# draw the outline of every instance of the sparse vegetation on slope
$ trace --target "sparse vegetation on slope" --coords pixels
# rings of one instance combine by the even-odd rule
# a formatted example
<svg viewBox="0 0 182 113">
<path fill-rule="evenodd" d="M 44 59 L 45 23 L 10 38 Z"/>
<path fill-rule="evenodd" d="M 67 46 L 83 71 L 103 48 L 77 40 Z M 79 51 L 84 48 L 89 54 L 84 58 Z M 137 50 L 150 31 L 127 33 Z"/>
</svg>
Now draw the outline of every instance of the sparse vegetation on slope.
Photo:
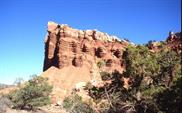
<svg viewBox="0 0 182 113">
<path fill-rule="evenodd" d="M 182 110 L 181 106 L 182 102 L 182 99 L 180 95 L 182 95 L 181 85 L 181 81 L 182 75 L 180 61 L 181 63 L 180 55 L 173 51 L 169 49 L 164 49 L 157 52 L 151 52 L 148 47 L 141 45 L 137 46 L 129 46 L 124 53 L 123 58 L 125 62 L 126 67 L 126 71 L 122 74 L 115 72 L 110 74 L 106 72 L 101 72 L 101 76 L 104 81 L 112 80 L 111 84 L 106 84 L 102 87 L 98 88 L 93 86 L 88 89 L 90 95 L 95 101 L 97 105 L 97 109 L 102 113 L 160 113 L 180 113 Z M 128 82 L 128 88 L 123 86 Z M 102 108 L 105 104 L 104 109 Z"/>
<path fill-rule="evenodd" d="M 11 93 L 9 96 L 14 105 L 14 108 L 19 109 L 25 109 L 32 110 L 36 107 L 46 105 L 50 103 L 50 101 L 49 94 L 50 94 L 52 90 L 52 86 L 51 86 L 47 83 L 47 79 L 40 76 L 35 76 L 37 77 L 34 77 L 30 80 L 17 90 Z"/>
<path fill-rule="evenodd" d="M 80 96 L 76 94 L 73 94 L 69 96 L 64 99 L 63 104 L 63 108 L 67 110 L 67 112 L 72 113 L 94 113 L 92 108 L 88 103 L 84 102 L 83 101 L 81 96 L 80 98 Z"/>
</svg>

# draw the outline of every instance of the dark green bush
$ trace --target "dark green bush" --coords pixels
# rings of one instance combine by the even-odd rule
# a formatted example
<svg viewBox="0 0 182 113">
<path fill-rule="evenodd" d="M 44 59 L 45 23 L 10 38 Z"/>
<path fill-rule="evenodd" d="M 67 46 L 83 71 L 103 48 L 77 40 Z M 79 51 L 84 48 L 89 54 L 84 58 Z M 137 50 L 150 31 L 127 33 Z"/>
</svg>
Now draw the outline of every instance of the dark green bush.
<svg viewBox="0 0 182 113">
<path fill-rule="evenodd" d="M 81 97 L 76 94 L 73 94 L 69 96 L 64 99 L 63 104 L 63 108 L 66 109 L 67 112 L 72 113 L 93 113 L 93 108 L 92 110 L 91 106 L 84 102 L 83 102 Z"/>
<path fill-rule="evenodd" d="M 52 86 L 49 85 L 46 78 L 44 78 L 40 76 L 35 76 L 37 77 L 34 77 L 26 83 L 25 84 L 23 87 L 13 92 L 9 95 L 10 98 L 14 104 L 14 108 L 19 109 L 24 109 L 31 110 L 38 106 L 41 106 L 49 104 L 50 102 L 49 94 L 50 94 L 52 90 Z"/>
<path fill-rule="evenodd" d="M 166 113 L 181 113 L 182 111 L 182 88 L 181 90 L 182 86 L 182 77 L 181 77 L 176 80 L 178 81 L 175 81 L 175 82 L 171 87 L 166 89 L 162 92 L 158 93 L 155 98 L 156 98 L 157 102 L 156 101 L 158 108 L 159 106 L 159 110 L 160 109 Z"/>
<path fill-rule="evenodd" d="M 126 68 L 125 72 L 121 75 L 118 71 L 110 74 L 106 72 L 101 72 L 101 77 L 103 81 L 110 80 L 113 82 L 111 84 L 107 84 L 102 87 L 96 88 L 98 87 L 90 87 L 89 92 L 90 95 L 95 101 L 98 106 L 98 109 L 100 109 L 101 113 L 182 113 L 182 92 L 181 87 L 182 87 L 181 83 L 182 79 L 181 67 L 180 63 L 181 63 L 180 56 L 175 52 L 169 49 L 166 49 L 166 47 L 162 47 L 160 51 L 154 52 L 149 51 L 148 47 L 141 45 L 135 46 L 129 45 L 123 55 L 123 60 L 125 64 Z M 122 88 L 123 84 L 121 78 L 124 77 L 130 78 L 130 88 L 128 89 Z M 104 107 L 99 104 L 103 100 L 107 100 L 107 106 L 104 105 Z"/>
<path fill-rule="evenodd" d="M 111 74 L 107 72 L 101 71 L 103 72 L 100 72 L 101 79 L 104 81 L 109 80 L 113 79 L 112 78 L 112 74 Z"/>
</svg>

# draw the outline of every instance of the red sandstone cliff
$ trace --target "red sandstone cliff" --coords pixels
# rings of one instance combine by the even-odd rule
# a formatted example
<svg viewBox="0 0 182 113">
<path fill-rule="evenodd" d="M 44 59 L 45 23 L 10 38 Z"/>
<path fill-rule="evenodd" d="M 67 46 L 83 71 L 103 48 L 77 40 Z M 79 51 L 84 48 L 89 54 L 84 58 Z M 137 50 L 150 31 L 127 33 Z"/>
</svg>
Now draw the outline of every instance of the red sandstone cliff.
<svg viewBox="0 0 182 113">
<path fill-rule="evenodd" d="M 121 59 L 122 55 L 122 51 L 126 46 L 129 43 L 125 41 L 122 41 L 118 38 L 115 36 L 110 36 L 106 33 L 104 33 L 94 30 L 80 30 L 74 29 L 67 25 L 62 24 L 62 25 L 57 24 L 53 22 L 49 22 L 48 25 L 48 34 L 45 41 L 45 52 L 44 71 L 51 67 L 52 66 L 54 66 L 60 69 L 64 67 L 72 65 L 76 67 L 81 67 L 85 64 L 87 64 L 91 66 L 95 63 L 99 62 L 99 60 L 104 60 L 109 68 L 110 69 L 114 69 L 117 67 L 122 68 L 122 63 Z M 113 66 L 116 65 L 118 66 Z"/>
<path fill-rule="evenodd" d="M 122 60 L 122 56 L 123 52 L 129 43 L 125 40 L 121 40 L 115 36 L 110 36 L 106 33 L 101 32 L 96 30 L 82 30 L 74 29 L 67 25 L 63 24 L 59 24 L 52 22 L 48 22 L 48 32 L 45 41 L 45 55 L 43 71 L 44 70 L 42 76 L 49 77 L 49 81 L 53 86 L 52 98 L 54 102 L 61 100 L 66 96 L 70 94 L 73 88 L 75 88 L 77 84 L 82 84 L 90 81 L 97 85 L 101 81 L 100 76 L 100 72 L 103 71 L 112 72 L 116 70 L 122 73 L 124 69 L 124 64 Z M 182 48 L 181 37 L 181 33 L 174 34 L 170 33 L 164 46 L 173 50 L 180 54 Z M 160 50 L 160 42 L 151 43 L 148 47 L 151 51 L 156 52 Z M 127 79 L 123 81 L 128 82 L 128 78 L 124 78 Z"/>
<path fill-rule="evenodd" d="M 174 34 L 173 32 L 169 32 L 169 35 L 166 41 L 169 48 L 170 48 L 175 51 L 179 54 L 181 54 L 182 52 L 182 32 L 179 32 Z"/>
<path fill-rule="evenodd" d="M 111 72 L 115 70 L 122 72 L 124 68 L 123 67 L 122 54 L 124 50 L 128 44 L 128 42 L 124 40 L 121 40 L 115 36 L 110 36 L 106 33 L 103 33 L 99 31 L 93 30 L 80 30 L 74 29 L 67 25 L 61 24 L 62 25 L 52 22 L 48 22 L 48 32 L 47 36 L 45 40 L 45 52 L 44 69 L 43 67 L 44 73 L 41 75 L 48 77 L 50 81 L 54 86 L 53 95 L 57 95 L 56 98 L 59 97 L 61 98 L 70 93 L 70 92 L 75 85 L 80 82 L 99 81 L 100 77 L 99 72 L 104 71 Z M 63 94 L 58 96 L 57 94 Z"/>
</svg>

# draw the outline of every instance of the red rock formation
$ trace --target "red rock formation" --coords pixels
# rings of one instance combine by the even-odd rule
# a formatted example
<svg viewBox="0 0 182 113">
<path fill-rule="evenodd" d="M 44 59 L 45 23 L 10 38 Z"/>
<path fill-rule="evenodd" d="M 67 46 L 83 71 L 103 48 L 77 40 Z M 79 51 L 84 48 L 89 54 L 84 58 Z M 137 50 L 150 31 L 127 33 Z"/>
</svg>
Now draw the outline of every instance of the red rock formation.
<svg viewBox="0 0 182 113">
<path fill-rule="evenodd" d="M 182 39 L 181 35 L 182 36 L 181 32 L 176 33 L 170 32 L 169 31 L 169 36 L 168 36 L 166 41 L 162 42 L 152 41 L 150 41 L 148 45 L 147 45 L 151 52 L 157 52 L 162 50 L 160 49 L 164 49 L 164 48 L 175 51 L 176 53 L 180 55 L 182 52 Z"/>
<path fill-rule="evenodd" d="M 173 32 L 169 32 L 169 35 L 167 39 L 167 44 L 169 47 L 170 48 L 175 51 L 179 54 L 181 54 L 182 52 L 182 33 L 181 32 L 174 34 Z"/>
<path fill-rule="evenodd" d="M 80 82 L 84 82 L 93 81 L 96 85 L 100 79 L 100 75 L 99 72 L 102 71 L 113 72 L 114 70 L 123 71 L 122 52 L 129 43 L 121 40 L 115 36 L 109 36 L 108 34 L 104 33 L 94 30 L 80 30 L 74 29 L 67 25 L 61 24 L 62 25 L 52 22 L 48 22 L 48 33 L 45 42 L 45 51 L 44 68 L 43 66 L 44 73 L 41 75 L 49 78 L 49 81 L 53 86 L 52 98 L 56 101 L 61 99 L 65 96 L 69 94 L 74 86 L 76 84 Z M 97 65 L 99 61 L 105 61 L 106 65 L 100 68 Z"/>
<path fill-rule="evenodd" d="M 128 44 L 128 42 L 124 40 L 121 40 L 115 36 L 110 36 L 106 33 L 103 33 L 99 31 L 93 30 L 80 30 L 74 29 L 67 25 L 61 24 L 62 25 L 52 22 L 48 22 L 48 34 L 45 41 L 45 48 L 44 73 L 41 75 L 49 78 L 49 82 L 53 85 L 53 91 L 51 95 L 53 100 L 54 101 L 58 101 L 62 99 L 66 96 L 70 94 L 75 85 L 79 83 L 84 83 L 91 82 L 96 85 L 101 83 L 100 71 L 112 72 L 116 70 L 122 73 L 124 69 L 124 63 L 122 59 L 123 52 Z M 167 40 L 167 46 L 177 51 L 181 51 L 182 46 L 181 43 L 181 34 L 173 34 L 171 32 Z M 150 49 L 158 51 L 159 47 L 158 44 L 161 44 L 157 42 L 152 44 Z M 124 87 L 127 89 L 129 86 L 129 81 L 132 81 L 128 78 L 123 78 L 124 83 Z M 102 62 L 102 66 L 98 66 L 99 62 Z"/>
<path fill-rule="evenodd" d="M 97 63 L 97 60 L 104 59 L 109 61 L 108 65 L 110 65 L 111 69 L 115 68 L 111 66 L 111 62 L 115 63 L 116 61 L 116 64 L 121 64 L 122 51 L 125 47 L 127 44 L 127 42 L 121 41 L 115 36 L 109 36 L 108 34 L 104 33 L 94 30 L 84 30 L 86 31 L 74 29 L 67 25 L 62 24 L 62 25 L 53 22 L 49 22 L 48 25 L 48 33 L 47 37 L 45 41 L 45 53 L 44 68 L 43 70 L 45 71 L 52 66 L 54 66 L 60 69 L 67 66 L 72 65 L 77 67 L 81 67 L 86 62 Z M 121 65 L 117 66 L 122 68 Z"/>
</svg>

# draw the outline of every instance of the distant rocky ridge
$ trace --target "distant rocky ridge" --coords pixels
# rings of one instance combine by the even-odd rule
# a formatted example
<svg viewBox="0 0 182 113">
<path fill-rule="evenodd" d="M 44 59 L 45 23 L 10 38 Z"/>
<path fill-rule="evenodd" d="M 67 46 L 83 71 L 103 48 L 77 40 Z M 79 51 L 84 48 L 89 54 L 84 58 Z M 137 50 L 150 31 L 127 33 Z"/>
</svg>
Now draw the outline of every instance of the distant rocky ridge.
<svg viewBox="0 0 182 113">
<path fill-rule="evenodd" d="M 8 85 L 2 84 L 0 82 L 0 89 L 6 88 L 7 86 Z"/>
<path fill-rule="evenodd" d="M 9 85 L 0 83 L 0 97 L 2 93 L 3 94 L 7 94 L 16 89 L 16 86 L 14 85 Z"/>
<path fill-rule="evenodd" d="M 0 83 L 0 90 L 6 88 L 14 86 L 12 85 L 8 85 Z"/>
</svg>

